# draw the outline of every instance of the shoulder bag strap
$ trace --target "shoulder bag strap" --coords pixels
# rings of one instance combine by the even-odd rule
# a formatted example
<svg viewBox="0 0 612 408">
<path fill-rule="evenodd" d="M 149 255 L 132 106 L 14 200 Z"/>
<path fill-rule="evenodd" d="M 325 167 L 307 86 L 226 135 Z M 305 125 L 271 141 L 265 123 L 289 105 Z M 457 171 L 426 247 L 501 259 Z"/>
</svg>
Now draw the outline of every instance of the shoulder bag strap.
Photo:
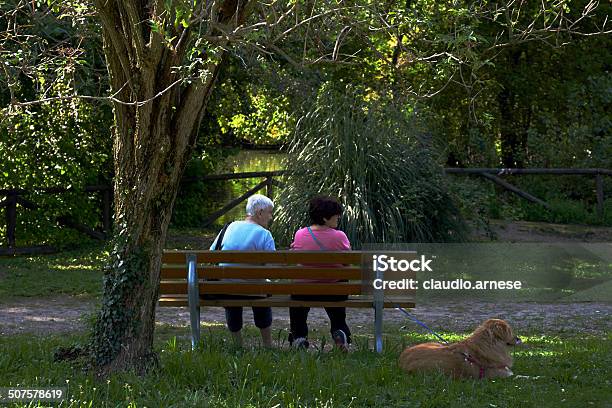
<svg viewBox="0 0 612 408">
<path fill-rule="evenodd" d="M 310 227 L 307 227 L 307 229 L 313 239 L 317 244 L 320 248 L 322 250 L 327 250 L 323 244 L 318 240 L 312 231 Z"/>
<path fill-rule="evenodd" d="M 216 251 L 218 251 L 222 249 L 222 244 L 225 233 L 228 227 L 231 223 L 232 222 L 227 222 L 229 223 L 226 223 L 220 232 L 214 249 Z"/>
</svg>

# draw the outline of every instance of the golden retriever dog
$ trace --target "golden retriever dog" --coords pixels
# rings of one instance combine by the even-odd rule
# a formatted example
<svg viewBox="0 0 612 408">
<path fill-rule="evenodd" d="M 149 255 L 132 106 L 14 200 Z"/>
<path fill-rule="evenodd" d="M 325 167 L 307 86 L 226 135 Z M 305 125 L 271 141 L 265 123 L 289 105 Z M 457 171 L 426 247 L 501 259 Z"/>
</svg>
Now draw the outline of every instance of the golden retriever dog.
<svg viewBox="0 0 612 408">
<path fill-rule="evenodd" d="M 485 378 L 508 377 L 513 375 L 511 369 L 513 361 L 509 351 L 513 346 L 521 344 L 521 340 L 515 336 L 510 326 L 506 321 L 498 319 L 489 319 L 477 328 L 471 336 L 462 341 L 456 343 L 445 345 L 438 343 L 426 343 L 413 346 L 408 348 L 402 352 L 399 358 L 399 364 L 402 369 L 407 372 L 440 371 L 455 378 L 475 378 L 480 379 Z"/>
</svg>

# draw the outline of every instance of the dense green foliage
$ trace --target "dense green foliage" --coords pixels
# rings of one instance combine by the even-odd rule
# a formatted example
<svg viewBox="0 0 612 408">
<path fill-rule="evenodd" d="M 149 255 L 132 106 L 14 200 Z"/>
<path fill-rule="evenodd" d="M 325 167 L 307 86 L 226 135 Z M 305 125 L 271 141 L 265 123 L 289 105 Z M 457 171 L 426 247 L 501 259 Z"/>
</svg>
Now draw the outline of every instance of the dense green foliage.
<svg viewBox="0 0 612 408">
<path fill-rule="evenodd" d="M 414 12 L 423 17 L 413 30 L 418 34 L 404 37 L 405 44 L 433 55 L 443 53 L 447 60 L 440 57 L 435 64 L 425 65 L 425 72 L 414 69 L 415 64 L 408 64 L 403 53 L 398 58 L 399 73 L 409 83 L 423 83 L 430 92 L 441 91 L 423 103 L 421 112 L 428 117 L 435 143 L 444 153 L 445 164 L 450 167 L 503 167 L 612 168 L 612 123 L 609 113 L 612 100 L 609 52 L 611 35 L 585 36 L 561 30 L 557 36 L 528 27 L 533 21 L 536 27 L 550 26 L 555 19 L 579 19 L 586 2 L 574 1 L 553 6 L 548 4 L 545 12 L 539 11 L 540 5 L 532 2 L 506 16 L 500 14 L 494 15 L 492 6 L 487 4 L 439 2 L 430 9 L 414 6 Z M 509 177 L 508 181 L 551 204 L 552 211 L 524 201 L 498 187 L 472 180 L 453 181 L 466 204 L 467 213 L 479 213 L 489 218 L 499 218 L 612 225 L 609 211 L 610 201 L 606 202 L 603 220 L 595 212 L 594 178 L 581 176 L 555 177 L 529 176 L 525 177 Z M 596 21 L 609 16 L 612 9 L 609 3 L 597 8 L 592 19 L 581 19 L 580 30 L 598 32 Z M 612 187 L 608 177 L 604 183 L 605 196 L 610 197 Z M 445 71 L 435 79 L 430 70 L 443 67 Z M 479 189 L 459 190 L 468 183 Z M 443 17 L 435 12 L 449 11 Z M 508 27 L 508 18 L 512 19 L 512 26 Z"/>
<path fill-rule="evenodd" d="M 40 3 L 33 9 L 19 1 L 8 1 L 0 4 L 0 30 L 4 34 L 0 52 L 0 61 L 3 66 L 0 77 L 0 189 L 16 188 L 30 190 L 24 198 L 41 207 L 36 209 L 18 208 L 16 237 L 18 246 L 46 244 L 63 247 L 81 243 L 88 238 L 73 230 L 58 227 L 57 217 L 68 216 L 74 221 L 101 230 L 101 195 L 81 192 L 84 186 L 110 183 L 112 174 L 112 161 L 110 128 L 112 119 L 110 107 L 71 97 L 79 93 L 96 95 L 106 84 L 106 75 L 100 50 L 101 46 L 97 27 L 84 9 L 72 16 L 54 13 Z M 71 188 L 71 193 L 55 194 L 43 193 L 41 188 Z M 39 99 L 43 103 L 21 106 L 8 104 Z M 3 222 L 0 226 L 0 235 L 4 236 L 5 226 Z"/>
<path fill-rule="evenodd" d="M 218 88 L 216 97 L 218 102 L 209 110 L 220 135 L 224 135 L 221 139 L 228 143 L 248 145 L 277 145 L 284 142 L 293 126 L 293 121 L 289 113 L 291 109 L 286 96 L 273 94 L 266 87 L 246 82 L 236 84 L 230 75 L 226 81 Z"/>
<path fill-rule="evenodd" d="M 82 192 L 85 186 L 104 184 L 108 185 L 110 181 L 110 150 L 111 140 L 108 131 L 108 111 L 97 109 L 77 99 L 67 103 L 52 101 L 30 109 L 19 109 L 19 113 L 6 116 L 1 122 L 0 135 L 0 188 L 17 188 L 31 191 L 23 197 L 41 207 L 27 210 L 23 207 L 18 210 L 17 245 L 48 244 L 67 246 L 82 241 L 83 236 L 75 231 L 58 228 L 56 217 L 68 216 L 77 222 L 94 227 L 101 228 L 102 221 L 101 198 L 99 194 Z M 69 188 L 73 192 L 57 194 L 45 193 L 42 189 L 54 187 Z"/>
<path fill-rule="evenodd" d="M 440 165 L 456 167 L 559 167 L 612 168 L 612 124 L 609 113 L 612 99 L 612 77 L 610 73 L 610 33 L 602 33 L 602 24 L 612 9 L 609 3 L 601 2 L 582 19 L 588 0 L 551 3 L 519 3 L 414 0 L 383 3 L 356 2 L 346 7 L 330 8 L 328 3 L 297 2 L 291 17 L 261 29 L 246 31 L 244 38 L 228 47 L 230 52 L 201 125 L 199 140 L 186 176 L 202 175 L 221 170 L 220 164 L 231 151 L 222 151 L 226 145 L 275 145 L 287 143 L 296 129 L 297 119 L 313 109 L 325 84 L 355 86 L 386 97 L 402 110 L 413 114 L 426 137 L 429 157 Z M 94 98 L 106 95 L 108 79 L 101 50 L 100 26 L 88 3 L 70 2 L 9 0 L 0 4 L 0 65 L 0 188 L 71 187 L 77 191 L 87 184 L 109 184 L 112 179 L 112 117 L 108 103 Z M 603 220 L 596 216 L 592 177 L 510 177 L 511 182 L 551 204 L 553 212 L 526 202 L 484 181 L 453 178 L 448 180 L 463 216 L 483 223 L 490 217 L 612 225 L 611 200 L 606 200 Z M 84 235 L 57 225 L 56 217 L 66 215 L 92 228 L 101 229 L 101 196 L 76 193 L 57 195 L 32 193 L 24 197 L 42 206 L 38 211 L 19 208 L 17 245 L 46 244 L 69 246 L 82 240 Z M 179 226 L 196 226 L 234 190 L 249 187 L 241 181 L 229 188 L 203 182 L 187 182 L 180 191 L 173 223 Z M 191 11 L 181 2 L 175 24 L 188 25 Z M 198 53 L 191 53 L 183 68 L 187 74 L 196 67 Z M 25 106 L 17 103 L 57 97 L 66 98 Z M 612 196 L 612 183 L 608 177 L 603 184 L 606 197 Z M 78 93 L 95 99 L 68 99 Z M 259 21 L 260 13 L 254 13 L 247 23 Z M 0 236 L 5 234 L 5 223 L 0 223 Z"/>
<path fill-rule="evenodd" d="M 315 195 L 321 194 L 339 197 L 344 209 L 341 225 L 355 248 L 360 248 L 362 244 L 384 242 L 451 241 L 464 239 L 464 226 L 446 186 L 442 171 L 427 141 L 412 121 L 416 120 L 400 110 L 383 96 L 352 90 L 346 93 L 329 86 L 323 89 L 312 110 L 300 120 L 291 144 L 288 161 L 293 173 L 285 179 L 287 185 L 281 192 L 277 200 L 278 206 L 274 228 L 279 237 L 289 238 L 298 228 L 308 225 L 307 208 L 308 200 Z"/>
</svg>

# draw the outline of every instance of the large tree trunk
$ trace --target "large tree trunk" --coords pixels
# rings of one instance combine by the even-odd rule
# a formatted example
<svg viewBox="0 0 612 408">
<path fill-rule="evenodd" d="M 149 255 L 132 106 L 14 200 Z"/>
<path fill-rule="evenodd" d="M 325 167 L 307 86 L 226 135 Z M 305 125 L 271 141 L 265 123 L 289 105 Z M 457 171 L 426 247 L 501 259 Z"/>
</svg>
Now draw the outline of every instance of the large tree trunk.
<svg viewBox="0 0 612 408">
<path fill-rule="evenodd" d="M 148 3 L 136 0 L 95 0 L 102 23 L 105 54 L 110 75 L 111 93 L 117 99 L 114 103 L 114 158 L 115 240 L 109 264 L 105 271 L 103 301 L 93 334 L 92 345 L 94 364 L 100 374 L 127 369 L 145 372 L 156 360 L 152 348 L 161 256 L 180 180 L 194 144 L 200 121 L 222 65 L 223 56 L 214 59 L 205 67 L 210 74 L 194 80 L 187 86 L 172 85 L 179 77 L 174 67 L 181 66 L 190 37 L 189 28 L 168 26 L 176 31 L 176 40 L 170 44 L 158 33 L 152 31 L 148 22 L 165 15 L 162 1 Z M 217 15 L 220 23 L 243 22 L 244 6 L 234 1 L 226 1 Z M 222 14 L 226 9 L 235 11 L 231 13 Z"/>
</svg>

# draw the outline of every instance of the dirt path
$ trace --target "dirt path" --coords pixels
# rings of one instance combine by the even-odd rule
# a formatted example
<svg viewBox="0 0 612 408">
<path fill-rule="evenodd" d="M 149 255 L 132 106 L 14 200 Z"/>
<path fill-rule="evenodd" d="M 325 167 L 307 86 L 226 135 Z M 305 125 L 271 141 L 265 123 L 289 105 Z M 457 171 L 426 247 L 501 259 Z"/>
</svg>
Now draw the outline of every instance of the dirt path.
<svg viewBox="0 0 612 408">
<path fill-rule="evenodd" d="M 509 321 L 518 329 L 534 329 L 549 333 L 600 334 L 609 333 L 612 326 L 612 303 L 539 303 L 523 302 L 517 303 L 473 301 L 446 301 L 442 303 L 419 304 L 413 314 L 436 330 L 470 331 L 488 317 L 499 317 Z M 64 333 L 85 330 L 87 318 L 96 310 L 94 300 L 72 297 L 51 297 L 40 299 L 19 298 L 0 304 L 0 336 L 21 333 L 33 333 L 41 335 L 49 333 Z M 612 228 L 527 222 L 523 221 L 509 222 L 494 220 L 489 227 L 499 242 L 612 242 Z M 160 308 L 157 314 L 158 324 L 187 327 L 189 323 L 189 314 L 187 308 Z M 348 312 L 348 321 L 355 332 L 370 333 L 372 329 L 373 315 L 372 310 L 353 309 Z M 175 235 L 169 235 L 169 247 L 184 248 L 191 247 L 200 248 L 209 246 L 213 233 L 198 237 Z M 411 330 L 422 330 L 397 310 L 385 310 L 385 323 L 404 325 Z M 202 313 L 202 323 L 224 325 L 224 312 L 222 308 L 203 308 Z M 323 309 L 312 309 L 309 320 L 313 325 L 326 332 L 327 318 Z M 289 321 L 287 309 L 274 309 L 274 327 L 287 329 Z M 473 238 L 480 240 L 490 239 L 486 231 L 475 231 Z M 247 309 L 245 323 L 252 324 L 252 313 Z"/>
<path fill-rule="evenodd" d="M 538 222 L 490 220 L 490 232 L 483 229 L 476 229 L 472 231 L 472 239 L 483 241 L 488 241 L 492 239 L 498 242 L 612 242 L 612 227 L 606 227 L 566 224 L 558 224 Z"/>
<path fill-rule="evenodd" d="M 436 330 L 470 331 L 477 325 L 487 318 L 494 317 L 506 319 L 519 331 L 523 329 L 540 330 L 547 333 L 588 334 L 602 335 L 610 332 L 612 328 L 612 303 L 538 303 L 526 302 L 518 303 L 469 301 L 469 302 L 446 301 L 442 304 L 423 304 L 413 310 L 414 315 Z M 87 319 L 95 310 L 95 304 L 90 300 L 63 297 L 40 299 L 20 299 L 8 304 L 0 304 L 0 335 L 27 333 L 42 335 L 53 333 L 65 333 L 85 330 Z M 189 313 L 187 308 L 159 308 L 157 314 L 157 324 L 188 328 L 189 323 Z M 348 313 L 348 323 L 358 333 L 372 333 L 373 313 L 370 309 L 350 309 Z M 225 321 L 223 308 L 203 308 L 201 314 L 203 323 L 223 326 Z M 386 323 L 404 325 L 410 330 L 422 330 L 398 311 L 387 308 L 384 318 Z M 313 327 L 326 332 L 328 319 L 323 309 L 313 309 L 308 320 Z M 289 321 L 287 309 L 278 308 L 274 310 L 274 327 L 288 329 Z M 245 323 L 252 325 L 252 314 L 249 308 L 245 310 Z"/>
</svg>

